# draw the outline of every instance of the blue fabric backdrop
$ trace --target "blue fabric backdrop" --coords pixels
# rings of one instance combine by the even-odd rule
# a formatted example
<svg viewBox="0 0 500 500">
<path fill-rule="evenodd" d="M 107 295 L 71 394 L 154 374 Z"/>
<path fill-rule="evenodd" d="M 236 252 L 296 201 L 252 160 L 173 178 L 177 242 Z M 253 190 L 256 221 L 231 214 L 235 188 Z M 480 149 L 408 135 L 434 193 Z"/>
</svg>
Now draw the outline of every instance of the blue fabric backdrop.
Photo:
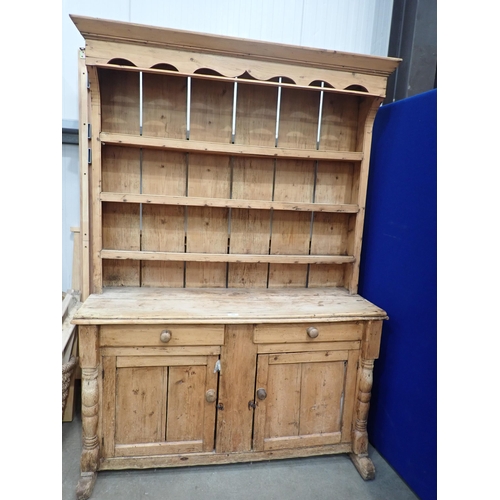
<svg viewBox="0 0 500 500">
<path fill-rule="evenodd" d="M 390 319 L 384 322 L 380 358 L 375 364 L 374 381 L 368 427 L 370 442 L 422 500 L 436 499 L 437 493 L 437 426 L 437 249 L 437 130 L 437 90 L 428 92 L 381 107 L 375 118 L 359 287 L 361 295 L 387 311 Z"/>
</svg>

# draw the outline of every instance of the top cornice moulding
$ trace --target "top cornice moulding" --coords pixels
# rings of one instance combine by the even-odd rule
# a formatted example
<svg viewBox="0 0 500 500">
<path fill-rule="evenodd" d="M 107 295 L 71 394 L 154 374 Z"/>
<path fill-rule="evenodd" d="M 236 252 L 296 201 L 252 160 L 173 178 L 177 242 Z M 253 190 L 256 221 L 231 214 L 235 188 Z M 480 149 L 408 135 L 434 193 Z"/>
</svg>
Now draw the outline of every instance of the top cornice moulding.
<svg viewBox="0 0 500 500">
<path fill-rule="evenodd" d="M 389 76 L 400 63 L 402 59 L 386 57 L 366 55 L 322 49 L 275 43 L 172 29 L 75 15 L 69 16 L 85 40 L 93 40 L 112 41 L 168 48 L 267 61 L 317 67 L 327 69 L 346 71 L 383 76 Z"/>
</svg>

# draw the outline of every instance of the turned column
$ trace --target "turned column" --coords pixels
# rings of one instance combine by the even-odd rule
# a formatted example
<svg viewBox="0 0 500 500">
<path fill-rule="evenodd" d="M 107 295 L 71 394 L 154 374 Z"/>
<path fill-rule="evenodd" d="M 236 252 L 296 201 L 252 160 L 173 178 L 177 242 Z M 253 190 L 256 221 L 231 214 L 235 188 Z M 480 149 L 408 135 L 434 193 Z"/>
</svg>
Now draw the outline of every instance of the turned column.
<svg viewBox="0 0 500 500">
<path fill-rule="evenodd" d="M 98 367 L 99 352 L 98 343 L 98 326 L 79 326 L 79 345 L 82 389 L 82 407 L 81 411 L 82 419 L 82 441 L 81 464 L 81 477 L 76 490 L 78 500 L 87 500 L 91 494 L 96 480 L 100 451 L 98 432 L 99 408 Z"/>
<path fill-rule="evenodd" d="M 357 398 L 355 412 L 355 416 L 352 433 L 352 451 L 350 457 L 363 479 L 367 480 L 375 478 L 375 468 L 372 461 L 368 456 L 368 434 L 367 429 L 368 417 L 373 381 L 373 374 L 374 360 L 378 358 L 379 352 L 382 325 L 382 321 L 370 321 L 366 326 L 362 344 L 361 355 L 358 371 Z"/>
<path fill-rule="evenodd" d="M 368 451 L 368 441 L 367 424 L 372 385 L 373 385 L 373 374 L 374 360 L 361 360 L 360 367 L 361 372 L 360 374 L 357 399 L 356 416 L 354 424 L 353 437 L 353 452 L 357 455 L 366 454 Z"/>
</svg>

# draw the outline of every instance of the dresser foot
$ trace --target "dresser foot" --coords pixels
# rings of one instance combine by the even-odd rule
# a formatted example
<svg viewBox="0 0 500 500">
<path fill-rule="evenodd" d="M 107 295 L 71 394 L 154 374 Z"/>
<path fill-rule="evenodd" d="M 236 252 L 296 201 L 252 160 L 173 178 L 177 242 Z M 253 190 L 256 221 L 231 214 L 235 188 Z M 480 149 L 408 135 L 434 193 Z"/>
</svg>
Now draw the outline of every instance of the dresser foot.
<svg viewBox="0 0 500 500">
<path fill-rule="evenodd" d="M 91 496 L 97 477 L 97 472 L 85 472 L 81 474 L 80 479 L 76 488 L 76 496 L 77 500 L 87 500 Z"/>
<path fill-rule="evenodd" d="M 361 476 L 365 480 L 371 480 L 375 478 L 375 469 L 374 465 L 372 461 L 367 454 L 359 455 L 351 453 L 349 455 L 353 463 Z"/>
</svg>

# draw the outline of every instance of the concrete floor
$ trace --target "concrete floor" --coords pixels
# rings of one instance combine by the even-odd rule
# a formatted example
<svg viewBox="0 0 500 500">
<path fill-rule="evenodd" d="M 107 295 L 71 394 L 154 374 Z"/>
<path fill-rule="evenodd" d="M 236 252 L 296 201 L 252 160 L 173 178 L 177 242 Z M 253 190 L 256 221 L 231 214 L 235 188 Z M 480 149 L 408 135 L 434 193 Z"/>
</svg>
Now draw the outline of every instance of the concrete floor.
<svg viewBox="0 0 500 500">
<path fill-rule="evenodd" d="M 416 496 L 372 446 L 369 453 L 376 467 L 376 479 L 366 482 L 362 480 L 349 458 L 344 455 L 336 455 L 252 463 L 189 467 L 181 468 L 99 472 L 91 500 L 236 500 L 419 500 Z M 75 487 L 80 475 L 79 465 L 81 445 L 81 423 L 79 398 L 76 398 L 76 408 L 73 422 L 62 423 L 62 500 L 75 500 Z"/>
</svg>

